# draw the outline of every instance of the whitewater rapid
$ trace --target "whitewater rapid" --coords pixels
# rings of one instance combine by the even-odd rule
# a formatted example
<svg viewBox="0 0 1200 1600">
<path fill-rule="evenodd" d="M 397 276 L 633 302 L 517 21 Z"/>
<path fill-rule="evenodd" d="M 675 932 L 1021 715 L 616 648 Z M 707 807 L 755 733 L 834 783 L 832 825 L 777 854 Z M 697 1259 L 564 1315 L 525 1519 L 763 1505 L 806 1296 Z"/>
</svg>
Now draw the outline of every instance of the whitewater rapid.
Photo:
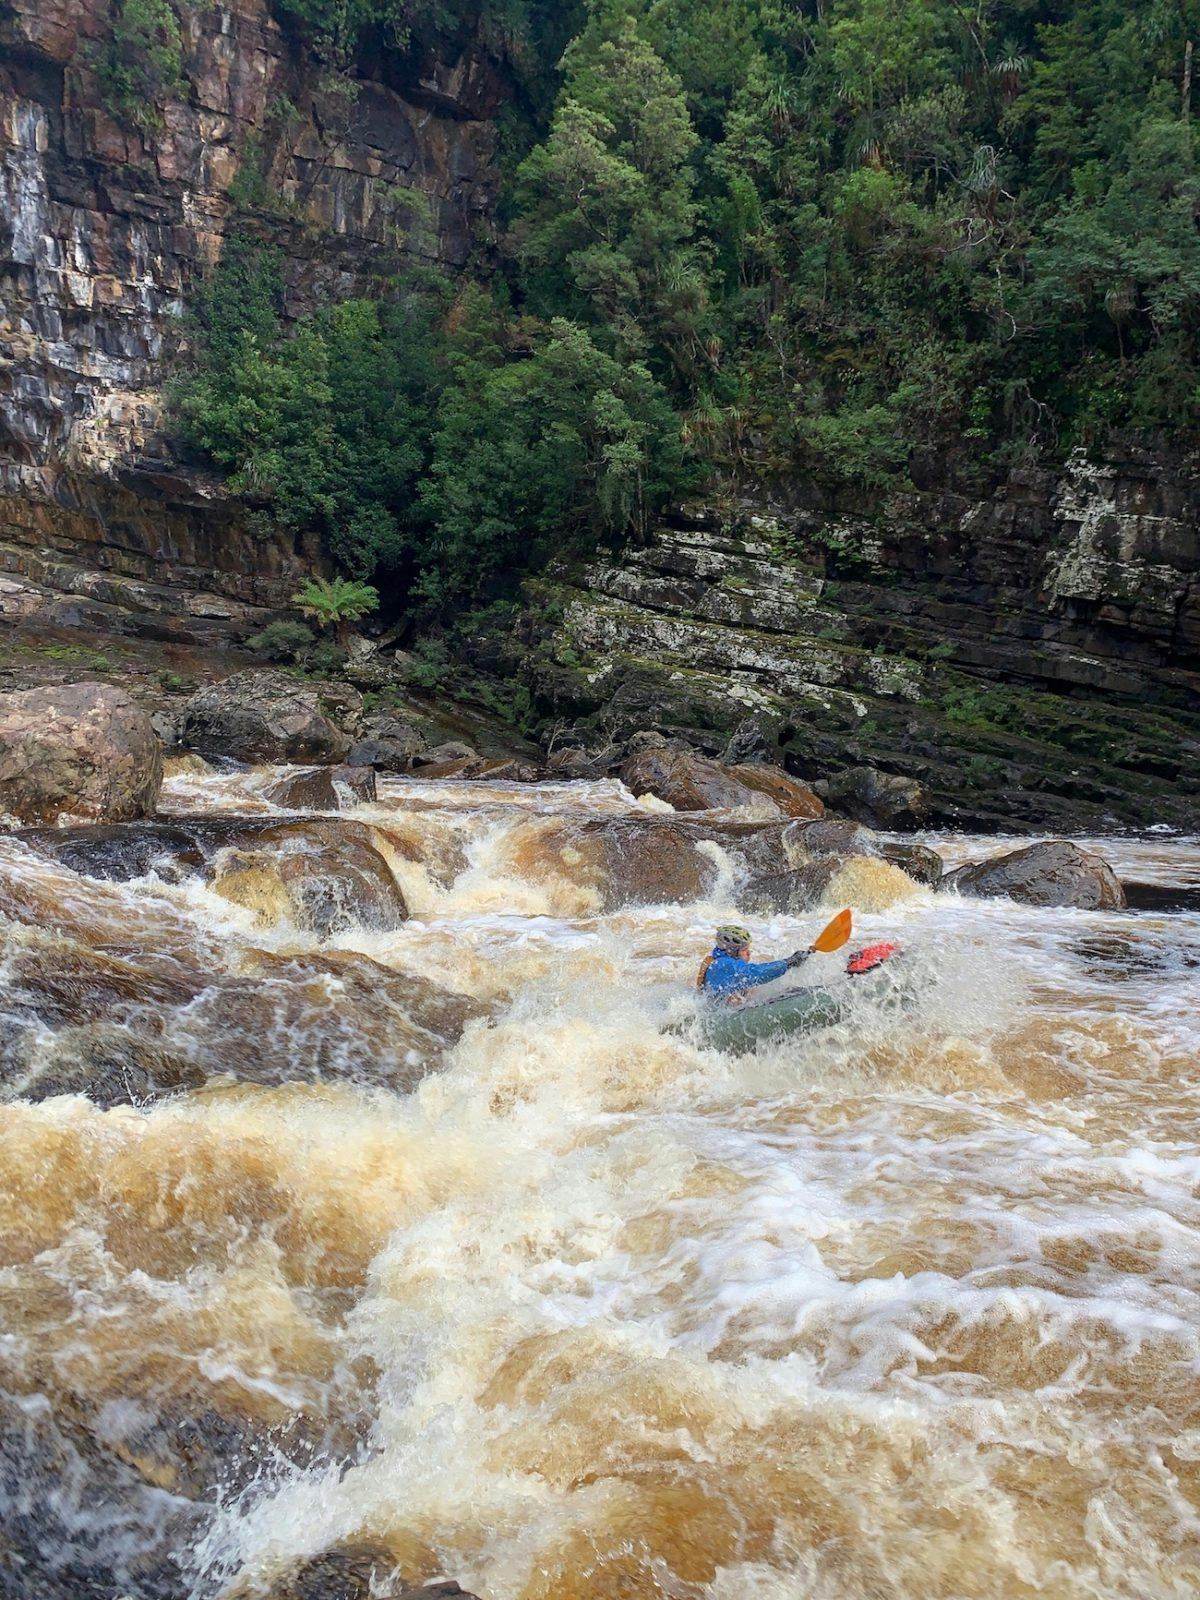
<svg viewBox="0 0 1200 1600">
<path fill-rule="evenodd" d="M 920 1003 L 904 1011 L 863 1000 L 838 1027 L 734 1060 L 661 1028 L 680 1014 L 713 925 L 733 913 L 739 872 L 718 839 L 696 846 L 715 869 L 703 897 L 665 906 L 612 903 L 579 823 L 656 818 L 616 784 L 498 786 L 389 780 L 352 821 L 371 826 L 411 912 L 400 928 L 301 934 L 264 890 L 231 899 L 198 877 L 161 872 L 104 883 L 6 840 L 0 846 L 5 976 L 68 946 L 103 953 L 114 1015 L 192 1053 L 206 1081 L 147 1107 L 19 1097 L 59 1026 L 20 1014 L 22 1052 L 0 1111 L 0 1383 L 22 1403 L 76 1419 L 162 1493 L 112 1534 L 106 1559 L 134 1600 L 162 1593 L 138 1564 L 159 1519 L 197 1501 L 177 1460 L 178 1418 L 221 1418 L 227 1430 L 307 1430 L 304 1452 L 283 1445 L 217 1492 L 206 1486 L 179 1561 L 192 1600 L 261 1594 L 300 1559 L 350 1544 L 380 1551 L 409 1582 L 449 1576 L 486 1600 L 892 1600 L 1193 1596 L 1200 1579 L 1200 913 L 1047 911 L 933 894 L 878 861 L 833 884 L 827 914 L 851 898 L 861 941 L 899 936 L 908 950 Z M 420 1040 L 378 1076 L 395 1030 L 343 964 L 354 959 L 431 981 L 476 1005 L 460 1041 L 425 1071 Z M 167 783 L 166 809 L 184 816 L 270 816 L 270 773 L 217 773 L 194 766 Z M 302 957 L 305 1010 L 241 1014 L 203 989 L 204 976 L 278 970 Z M 1095 841 L 1124 877 L 1200 885 L 1200 840 Z M 308 1081 L 239 1082 L 242 1054 L 314 1055 L 338 1068 Z M 786 953 L 817 931 L 821 915 L 749 919 L 759 953 Z M 933 840 L 951 862 L 990 853 L 995 840 Z M 75 1503 L 81 1541 L 90 1538 L 85 1485 Z"/>
</svg>

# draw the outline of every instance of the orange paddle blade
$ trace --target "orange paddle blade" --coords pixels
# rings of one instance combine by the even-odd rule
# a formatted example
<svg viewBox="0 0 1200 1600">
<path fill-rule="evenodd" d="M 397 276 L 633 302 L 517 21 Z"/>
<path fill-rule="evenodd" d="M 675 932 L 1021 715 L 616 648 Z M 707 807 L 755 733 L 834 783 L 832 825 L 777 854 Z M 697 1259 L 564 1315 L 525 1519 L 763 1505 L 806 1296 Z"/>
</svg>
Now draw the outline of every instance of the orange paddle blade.
<svg viewBox="0 0 1200 1600">
<path fill-rule="evenodd" d="M 814 941 L 811 948 L 814 952 L 829 953 L 840 949 L 849 941 L 852 931 L 852 911 L 847 908 L 836 915 Z"/>
</svg>

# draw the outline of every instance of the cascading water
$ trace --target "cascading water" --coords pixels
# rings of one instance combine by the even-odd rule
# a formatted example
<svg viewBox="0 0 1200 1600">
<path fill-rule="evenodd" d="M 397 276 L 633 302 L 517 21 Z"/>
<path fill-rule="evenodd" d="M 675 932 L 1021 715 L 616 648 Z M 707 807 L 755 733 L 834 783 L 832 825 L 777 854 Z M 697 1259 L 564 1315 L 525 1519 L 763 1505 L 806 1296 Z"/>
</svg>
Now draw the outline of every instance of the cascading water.
<svg viewBox="0 0 1200 1600">
<path fill-rule="evenodd" d="M 735 1059 L 673 1031 L 713 923 L 729 917 L 738 869 L 725 829 L 645 811 L 615 784 L 516 787 L 388 782 L 377 806 L 257 836 L 232 819 L 279 822 L 264 796 L 276 775 L 192 772 L 167 785 L 177 830 L 73 854 L 41 838 L 0 844 L 4 1105 L 0 1107 L 1 1593 L 149 1599 L 260 1595 L 304 1557 L 353 1546 L 412 1581 L 448 1575 L 487 1600 L 748 1600 L 964 1597 L 1184 1597 L 1200 1587 L 1200 1008 L 1200 914 L 1184 911 L 1114 914 L 1029 910 L 918 891 L 882 861 L 830 886 L 858 903 L 860 932 L 904 939 L 917 1001 L 901 1009 L 864 998 L 837 1027 Z M 1198 841 L 1103 842 L 1119 869 L 1146 881 L 1200 884 Z M 316 874 L 322 850 L 342 850 L 352 890 L 312 907 L 284 866 L 299 853 Z M 752 921 L 760 951 L 785 952 L 812 936 L 821 916 Z M 949 841 L 948 854 L 985 854 L 986 841 Z M 409 920 L 385 914 L 398 884 Z"/>
</svg>

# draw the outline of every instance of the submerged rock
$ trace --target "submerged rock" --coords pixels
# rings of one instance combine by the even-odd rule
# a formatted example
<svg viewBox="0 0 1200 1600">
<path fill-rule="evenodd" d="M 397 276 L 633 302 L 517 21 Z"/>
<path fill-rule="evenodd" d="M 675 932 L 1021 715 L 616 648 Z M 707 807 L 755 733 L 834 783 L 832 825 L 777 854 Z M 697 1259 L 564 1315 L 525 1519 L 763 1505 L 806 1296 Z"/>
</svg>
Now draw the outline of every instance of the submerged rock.
<svg viewBox="0 0 1200 1600">
<path fill-rule="evenodd" d="M 330 718 L 330 696 L 313 685 L 280 672 L 262 669 L 239 673 L 199 690 L 187 703 L 181 741 L 203 754 L 225 755 L 251 763 L 337 763 L 346 756 L 351 738 Z M 338 709 L 352 721 L 356 714 L 352 703 Z M 339 685 L 339 697 L 356 693 Z"/>
<path fill-rule="evenodd" d="M 1028 905 L 1066 907 L 1090 910 L 1124 909 L 1127 897 L 1110 866 L 1102 857 L 1064 839 L 1043 842 L 981 862 L 963 866 L 943 877 L 942 886 L 974 897 L 1006 897 Z"/>
<path fill-rule="evenodd" d="M 97 1022 L 61 1030 L 48 1050 L 40 1053 L 35 1066 L 19 1087 L 20 1098 L 37 1101 L 65 1094 L 81 1094 L 105 1110 L 120 1104 L 145 1105 L 169 1095 L 201 1087 L 206 1077 L 196 1063 L 125 1027 Z"/>
<path fill-rule="evenodd" d="M 26 822 L 53 822 L 65 814 L 102 821 L 120 822 L 153 814 L 162 782 L 162 745 L 144 711 L 121 689 L 105 685 L 84 683 L 0 695 L 0 809 Z"/>
<path fill-rule="evenodd" d="M 286 822 L 249 832 L 243 840 L 223 851 L 217 859 L 213 887 L 218 894 L 253 911 L 268 925 L 289 919 L 297 928 L 323 938 L 358 927 L 390 932 L 402 925 L 408 914 L 403 895 L 383 855 L 375 848 L 368 831 L 351 824 L 314 821 Z"/>
<path fill-rule="evenodd" d="M 203 1531 L 202 1511 L 146 1479 L 135 1466 L 104 1446 L 82 1422 L 53 1408 L 45 1395 L 0 1391 L 0 1597 L 8 1600 L 58 1600 L 176 1600 L 190 1590 L 183 1571 L 184 1555 Z"/>
<path fill-rule="evenodd" d="M 488 1016 L 488 1008 L 474 997 L 448 990 L 417 974 L 397 972 L 360 955 L 333 952 L 293 957 L 257 952 L 243 976 L 223 979 L 190 1007 L 185 1022 L 197 1054 L 211 1074 L 229 1074 L 239 1081 L 272 1085 L 292 1082 L 347 1081 L 406 1094 L 439 1064 L 444 1053 L 458 1041 L 469 1022 Z"/>
<path fill-rule="evenodd" d="M 364 1543 L 346 1545 L 305 1560 L 275 1580 L 263 1600 L 477 1600 L 453 1581 L 437 1582 L 414 1587 L 394 1575 L 398 1558 L 384 1546 Z"/>
</svg>

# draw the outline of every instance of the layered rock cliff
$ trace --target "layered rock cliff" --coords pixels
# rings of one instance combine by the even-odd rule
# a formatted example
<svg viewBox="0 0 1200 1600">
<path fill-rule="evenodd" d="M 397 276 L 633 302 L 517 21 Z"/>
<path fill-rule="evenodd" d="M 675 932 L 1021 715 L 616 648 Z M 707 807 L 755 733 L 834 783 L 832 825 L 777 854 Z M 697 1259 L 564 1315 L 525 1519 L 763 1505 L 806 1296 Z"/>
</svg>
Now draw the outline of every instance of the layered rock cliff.
<svg viewBox="0 0 1200 1600">
<path fill-rule="evenodd" d="M 181 467 L 163 423 L 163 386 L 187 333 L 186 311 L 199 277 L 216 260 L 231 226 L 245 226 L 280 249 L 290 309 L 296 313 L 326 294 L 348 294 L 407 257 L 462 267 L 494 199 L 495 112 L 507 91 L 502 73 L 475 36 L 439 39 L 364 63 L 351 94 L 279 27 L 264 0 L 181 7 L 185 95 L 166 104 L 161 121 L 139 129 L 109 116 L 96 77 L 97 51 L 112 20 L 109 0 L 16 0 L 0 9 L 0 568 L 67 591 L 94 593 L 96 570 L 111 574 L 104 598 L 196 617 L 207 608 L 196 592 L 224 597 L 206 609 L 225 624 L 245 619 L 241 607 L 279 606 L 317 554 L 288 539 L 253 536 L 215 478 Z M 122 579 L 155 586 L 134 591 Z"/>
<path fill-rule="evenodd" d="M 1200 462 L 1128 448 L 1096 463 L 1077 456 L 1062 466 L 1014 471 L 971 493 L 935 483 L 878 504 L 836 502 L 806 481 L 785 494 L 739 499 L 671 520 L 625 559 L 562 572 L 542 594 L 552 622 L 534 628 L 541 645 L 526 671 L 547 712 L 580 723 L 590 737 L 616 737 L 650 725 L 717 751 L 743 718 L 753 716 L 784 746 L 791 769 L 810 779 L 862 762 L 919 780 L 931 793 L 933 818 L 976 825 L 1107 827 L 1117 824 L 1200 825 Z"/>
</svg>

